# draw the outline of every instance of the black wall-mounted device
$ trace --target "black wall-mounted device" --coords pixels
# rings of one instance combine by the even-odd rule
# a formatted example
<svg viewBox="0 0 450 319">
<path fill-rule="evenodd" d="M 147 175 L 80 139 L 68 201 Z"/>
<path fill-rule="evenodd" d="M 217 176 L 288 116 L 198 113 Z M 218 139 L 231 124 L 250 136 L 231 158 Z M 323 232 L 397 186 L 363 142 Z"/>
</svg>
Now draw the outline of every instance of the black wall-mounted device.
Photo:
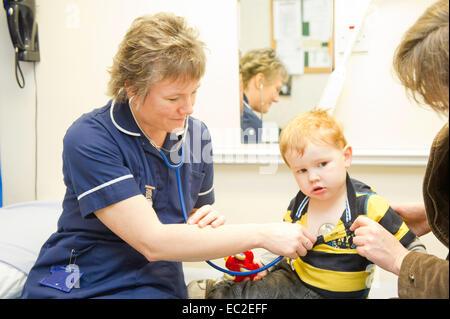
<svg viewBox="0 0 450 319">
<path fill-rule="evenodd" d="M 9 31 L 15 52 L 16 74 L 16 79 L 20 87 L 24 87 L 25 83 L 22 72 L 20 68 L 19 61 L 32 62 L 40 61 L 39 43 L 38 36 L 38 28 L 36 20 L 36 9 L 35 0 L 3 0 L 3 4 L 5 9 Z M 22 83 L 20 83 L 17 72 L 19 69 L 22 79 Z"/>
</svg>

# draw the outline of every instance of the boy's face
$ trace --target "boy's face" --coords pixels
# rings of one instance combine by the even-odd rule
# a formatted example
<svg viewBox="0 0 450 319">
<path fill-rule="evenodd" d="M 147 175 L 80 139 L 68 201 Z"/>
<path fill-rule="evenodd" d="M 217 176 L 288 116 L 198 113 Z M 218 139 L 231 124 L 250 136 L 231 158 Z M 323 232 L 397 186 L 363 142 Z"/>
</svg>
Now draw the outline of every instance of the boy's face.
<svg viewBox="0 0 450 319">
<path fill-rule="evenodd" d="M 295 151 L 289 151 L 285 156 L 290 166 L 294 176 L 301 191 L 306 195 L 316 199 L 325 200 L 333 198 L 337 195 L 341 194 L 346 181 L 346 171 L 350 166 L 352 158 L 352 149 L 348 145 L 343 151 L 330 145 L 320 145 L 308 142 L 302 157 Z"/>
</svg>

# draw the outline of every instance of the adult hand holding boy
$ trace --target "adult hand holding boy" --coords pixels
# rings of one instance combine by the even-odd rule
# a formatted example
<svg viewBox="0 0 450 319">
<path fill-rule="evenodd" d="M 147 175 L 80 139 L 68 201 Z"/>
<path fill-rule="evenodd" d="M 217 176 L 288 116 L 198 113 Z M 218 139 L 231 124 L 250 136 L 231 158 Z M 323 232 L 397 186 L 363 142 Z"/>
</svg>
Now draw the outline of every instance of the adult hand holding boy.
<svg viewBox="0 0 450 319">
<path fill-rule="evenodd" d="M 404 258 L 409 252 L 399 241 L 399 240 L 386 230 L 385 228 L 375 221 L 365 216 L 359 216 L 351 226 L 350 230 L 354 232 L 353 242 L 357 247 L 356 249 L 358 254 L 366 258 L 386 270 L 398 275 L 400 271 L 401 265 Z"/>
</svg>

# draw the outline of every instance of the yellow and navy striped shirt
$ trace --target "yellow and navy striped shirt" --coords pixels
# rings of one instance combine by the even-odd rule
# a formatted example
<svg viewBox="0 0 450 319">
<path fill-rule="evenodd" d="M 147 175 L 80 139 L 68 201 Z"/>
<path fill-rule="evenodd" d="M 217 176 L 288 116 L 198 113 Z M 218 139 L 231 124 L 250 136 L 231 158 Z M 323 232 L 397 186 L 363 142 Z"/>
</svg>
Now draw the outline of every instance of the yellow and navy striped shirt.
<svg viewBox="0 0 450 319">
<path fill-rule="evenodd" d="M 359 181 L 352 179 L 347 175 L 347 189 L 348 203 L 352 219 L 346 222 L 345 211 L 339 221 L 328 235 L 318 237 L 313 249 L 309 250 L 306 256 L 298 258 L 294 261 L 290 261 L 302 282 L 316 292 L 327 298 L 367 298 L 373 278 L 375 265 L 357 253 L 356 248 L 352 241 L 353 235 L 348 228 L 359 215 L 365 215 L 380 224 L 390 232 L 406 247 L 417 237 L 411 232 L 402 220 L 389 206 L 386 200 L 377 195 L 370 187 Z M 290 204 L 284 219 L 285 223 L 294 221 L 306 227 L 307 206 L 299 218 L 295 217 L 300 204 L 306 196 L 300 191 Z"/>
</svg>

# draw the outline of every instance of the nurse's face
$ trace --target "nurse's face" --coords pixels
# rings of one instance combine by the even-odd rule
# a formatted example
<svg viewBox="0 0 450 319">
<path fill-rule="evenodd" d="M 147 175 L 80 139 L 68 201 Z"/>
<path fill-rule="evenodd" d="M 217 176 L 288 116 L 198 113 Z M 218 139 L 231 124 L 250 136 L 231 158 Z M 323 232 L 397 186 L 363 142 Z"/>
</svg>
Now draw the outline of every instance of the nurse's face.
<svg viewBox="0 0 450 319">
<path fill-rule="evenodd" d="M 272 103 L 278 103 L 279 101 L 279 94 L 281 89 L 283 85 L 283 82 L 281 76 L 279 76 L 273 81 L 263 86 L 262 98 L 263 100 L 263 113 L 267 113 L 272 105 Z M 260 108 L 260 103 L 259 106 Z"/>
<path fill-rule="evenodd" d="M 193 108 L 195 101 L 196 93 L 199 86 L 199 80 L 180 80 L 167 79 L 154 83 L 145 97 L 133 103 L 133 109 L 136 119 L 141 127 L 148 136 L 156 141 L 163 140 L 168 132 L 175 132 L 180 130 L 184 125 L 184 121 L 186 117 L 193 113 Z"/>
<path fill-rule="evenodd" d="M 272 103 L 276 103 L 279 102 L 279 93 L 283 85 L 282 76 L 276 76 L 272 81 L 268 82 L 264 82 L 264 75 L 261 73 L 257 73 L 249 82 L 248 86 L 244 91 L 246 95 L 249 100 L 249 104 L 254 111 L 261 113 L 261 100 L 262 102 L 262 113 L 267 113 L 272 105 Z"/>
</svg>

